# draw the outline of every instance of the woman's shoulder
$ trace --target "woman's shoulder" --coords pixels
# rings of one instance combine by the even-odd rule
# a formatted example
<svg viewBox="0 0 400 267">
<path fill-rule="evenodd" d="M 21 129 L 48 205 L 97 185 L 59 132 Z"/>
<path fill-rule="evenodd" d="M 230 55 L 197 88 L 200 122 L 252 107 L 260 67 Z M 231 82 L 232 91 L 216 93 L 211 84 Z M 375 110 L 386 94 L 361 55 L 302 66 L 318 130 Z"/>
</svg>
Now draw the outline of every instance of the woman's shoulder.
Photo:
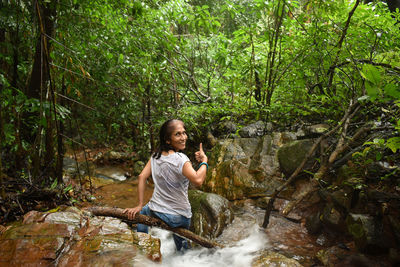
<svg viewBox="0 0 400 267">
<path fill-rule="evenodd" d="M 189 160 L 187 156 L 187 155 L 182 152 L 174 152 L 176 153 L 169 155 L 173 157 L 171 158 L 175 158 L 174 159 L 182 161 L 182 160 L 185 161 Z"/>
</svg>

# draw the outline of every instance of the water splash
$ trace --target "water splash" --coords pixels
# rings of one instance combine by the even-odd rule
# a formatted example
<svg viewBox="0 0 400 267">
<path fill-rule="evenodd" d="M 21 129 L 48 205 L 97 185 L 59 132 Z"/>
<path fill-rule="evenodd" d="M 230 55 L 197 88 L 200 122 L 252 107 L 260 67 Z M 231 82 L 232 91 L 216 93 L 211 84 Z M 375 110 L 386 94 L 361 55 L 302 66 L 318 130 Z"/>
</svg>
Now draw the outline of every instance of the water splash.
<svg viewBox="0 0 400 267">
<path fill-rule="evenodd" d="M 153 228 L 151 232 L 152 236 L 157 237 L 161 239 L 161 252 L 163 256 L 162 263 L 159 264 L 148 261 L 146 262 L 142 262 L 143 266 L 154 267 L 152 266 L 175 267 L 201 267 L 205 266 L 216 267 L 235 267 L 250 266 L 253 259 L 257 254 L 257 252 L 265 248 L 268 243 L 265 234 L 262 233 L 257 225 L 252 225 L 247 228 L 251 234 L 245 238 L 228 247 L 215 249 L 211 249 L 196 247 L 181 254 L 175 251 L 175 245 L 170 232 L 164 230 Z"/>
</svg>

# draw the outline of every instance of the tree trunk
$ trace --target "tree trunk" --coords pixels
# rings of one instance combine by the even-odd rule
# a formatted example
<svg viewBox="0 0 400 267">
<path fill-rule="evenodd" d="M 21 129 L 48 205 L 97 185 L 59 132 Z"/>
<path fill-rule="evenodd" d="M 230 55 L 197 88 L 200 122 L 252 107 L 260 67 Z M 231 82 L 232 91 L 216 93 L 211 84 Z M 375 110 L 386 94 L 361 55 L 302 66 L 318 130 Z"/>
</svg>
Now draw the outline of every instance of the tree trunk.
<svg viewBox="0 0 400 267">
<path fill-rule="evenodd" d="M 151 110 L 151 98 L 150 94 L 151 90 L 150 80 L 149 82 L 146 86 L 146 97 L 147 115 L 147 120 L 149 128 L 150 142 L 151 151 L 154 151 L 155 149 L 154 132 L 152 123 Z"/>
<path fill-rule="evenodd" d="M 0 101 L 0 195 L 4 200 L 5 198 L 5 187 L 3 179 L 2 164 L 2 148 L 4 141 L 4 122 L 2 112 L 2 101 Z M 0 28 L 0 47 L 3 48 L 3 43 L 5 43 L 5 30 L 4 28 Z M 5 70 L 6 63 L 5 61 L 2 57 L 0 60 L 0 69 L 3 73 L 7 72 Z M 0 83 L 0 96 L 2 96 L 4 87 L 3 89 L 4 84 Z M 3 4 L 1 0 L 0 5 L 0 10 L 3 6 Z M 0 51 L 2 54 L 6 54 L 2 52 L 4 51 Z"/>
<path fill-rule="evenodd" d="M 126 220 L 132 223 L 137 223 L 144 224 L 150 226 L 157 227 L 174 232 L 176 234 L 189 239 L 206 248 L 223 247 L 223 245 L 217 243 L 195 234 L 187 229 L 181 228 L 173 228 L 166 224 L 166 223 L 159 219 L 139 214 L 137 214 L 133 220 L 128 220 L 128 215 L 124 213 L 124 209 L 119 208 L 103 207 L 91 207 L 87 210 L 97 216 L 106 216 L 113 217 L 121 219 Z"/>
<path fill-rule="evenodd" d="M 57 0 L 53 0 L 48 3 L 44 1 L 39 1 L 35 2 L 35 7 L 38 20 L 39 36 L 36 43 L 36 48 L 31 75 L 27 89 L 26 94 L 29 98 L 35 98 L 40 100 L 41 104 L 46 100 L 50 103 L 51 101 L 51 93 L 48 92 L 53 89 L 49 87 L 51 83 L 49 66 L 50 58 L 50 39 L 54 34 L 54 22 L 56 14 L 56 10 Z M 44 170 L 52 176 L 55 176 L 55 167 L 54 136 L 54 124 L 51 112 L 51 106 L 45 113 L 46 121 L 45 138 L 45 151 L 43 171 Z M 40 131 L 35 132 L 26 125 L 24 125 L 22 130 L 24 139 L 33 144 L 37 140 L 40 148 Z M 38 154 L 33 156 L 35 163 L 34 169 L 35 179 L 38 175 L 37 167 L 42 168 L 42 163 L 36 161 L 41 161 Z M 25 121 L 28 121 L 28 117 L 39 117 L 38 120 L 43 116 L 42 112 L 35 112 L 35 114 L 28 113 L 24 114 L 25 118 Z M 43 98 L 47 95 L 47 99 Z M 39 149 L 37 147 L 32 150 Z M 35 150 L 33 153 L 37 153 Z"/>
</svg>

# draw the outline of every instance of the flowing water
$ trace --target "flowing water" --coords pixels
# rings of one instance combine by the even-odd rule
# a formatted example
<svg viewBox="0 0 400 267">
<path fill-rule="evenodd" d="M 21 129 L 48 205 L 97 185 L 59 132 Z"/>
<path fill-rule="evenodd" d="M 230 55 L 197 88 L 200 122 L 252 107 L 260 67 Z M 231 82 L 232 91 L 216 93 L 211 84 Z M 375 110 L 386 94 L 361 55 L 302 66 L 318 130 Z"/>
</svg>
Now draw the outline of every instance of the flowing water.
<svg viewBox="0 0 400 267">
<path fill-rule="evenodd" d="M 210 249 L 199 247 L 194 247 L 183 254 L 176 252 L 174 243 L 170 232 L 161 229 L 153 228 L 150 234 L 161 239 L 162 264 L 154 263 L 146 259 L 141 259 L 141 266 L 147 266 L 151 267 L 155 266 L 176 267 L 198 267 L 202 266 L 219 267 L 234 267 L 251 266 L 251 262 L 258 252 L 268 247 L 270 247 L 267 236 L 259 227 L 255 216 L 244 216 L 242 217 L 235 217 L 234 221 L 227 228 L 223 233 L 216 241 L 224 245 L 225 248 Z"/>
<path fill-rule="evenodd" d="M 277 252 L 294 259 L 306 266 L 312 265 L 313 257 L 319 249 L 323 248 L 320 241 L 321 237 L 318 239 L 309 235 L 304 227 L 299 223 L 293 222 L 273 213 L 270 218 L 270 223 L 267 230 L 261 228 L 265 211 L 255 206 L 253 201 L 247 200 L 240 202 L 234 203 L 234 220 L 216 240 L 219 243 L 223 244 L 226 248 L 210 249 L 195 246 L 183 254 L 175 252 L 175 245 L 173 241 L 171 233 L 162 229 L 152 228 L 150 234 L 155 237 L 160 238 L 161 242 L 162 263 L 155 263 L 145 258 L 139 258 L 136 266 L 147 267 L 159 266 L 172 267 L 196 267 L 200 266 L 221 267 L 234 267 L 251 266 L 251 262 L 265 250 Z M 113 206 L 118 206 L 122 208 L 129 207 L 133 207 L 137 201 L 136 197 L 137 181 L 133 180 L 114 183 L 102 186 L 97 191 L 98 200 L 101 204 Z M 147 201 L 151 196 L 151 187 L 146 192 L 146 197 Z"/>
</svg>

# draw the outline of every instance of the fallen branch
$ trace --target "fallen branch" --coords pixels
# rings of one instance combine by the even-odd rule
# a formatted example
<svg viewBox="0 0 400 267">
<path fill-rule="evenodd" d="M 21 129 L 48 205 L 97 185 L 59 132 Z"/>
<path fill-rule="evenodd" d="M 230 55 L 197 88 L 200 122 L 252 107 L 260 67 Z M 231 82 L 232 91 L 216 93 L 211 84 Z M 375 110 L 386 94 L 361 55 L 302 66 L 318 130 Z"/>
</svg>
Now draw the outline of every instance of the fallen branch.
<svg viewBox="0 0 400 267">
<path fill-rule="evenodd" d="M 349 117 L 352 117 L 358 109 L 358 101 L 350 106 L 341 120 L 335 127 L 323 135 L 318 138 L 309 151 L 306 156 L 301 163 L 297 168 L 292 174 L 287 181 L 276 189 L 275 190 L 268 202 L 265 215 L 264 220 L 262 227 L 264 228 L 268 227 L 270 214 L 272 210 L 274 202 L 279 193 L 297 178 L 298 174 L 302 171 L 306 163 L 311 157 L 321 142 L 332 134 L 334 133 L 348 121 Z M 301 200 L 309 194 L 313 190 L 309 189 L 305 194 L 300 194 L 296 200 L 289 203 L 285 209 L 288 208 L 283 214 L 288 214 Z M 315 187 L 318 183 L 317 179 L 313 179 L 309 182 L 313 183 L 311 188 Z M 354 108 L 356 111 L 352 112 Z"/>
<path fill-rule="evenodd" d="M 128 215 L 124 213 L 124 209 L 119 208 L 105 207 L 91 207 L 87 209 L 94 215 L 99 216 L 104 216 L 113 217 L 121 219 L 126 220 L 132 223 L 138 223 L 160 228 L 174 232 L 174 233 L 191 240 L 200 245 L 207 248 L 222 247 L 224 246 L 222 245 L 195 234 L 187 229 L 181 228 L 173 228 L 168 225 L 163 221 L 159 219 L 144 215 L 137 214 L 133 220 L 128 219 Z"/>
</svg>

